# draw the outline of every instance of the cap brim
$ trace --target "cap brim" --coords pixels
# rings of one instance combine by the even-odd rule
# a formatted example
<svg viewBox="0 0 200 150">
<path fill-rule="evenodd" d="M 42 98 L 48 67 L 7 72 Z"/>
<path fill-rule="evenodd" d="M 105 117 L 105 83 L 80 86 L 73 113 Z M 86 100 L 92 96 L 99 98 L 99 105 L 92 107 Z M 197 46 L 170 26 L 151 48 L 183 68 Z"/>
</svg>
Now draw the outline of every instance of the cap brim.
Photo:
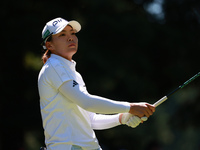
<svg viewBox="0 0 200 150">
<path fill-rule="evenodd" d="M 81 26 L 80 23 L 74 20 L 71 21 L 67 24 L 71 25 L 74 30 L 76 30 L 76 32 L 79 32 L 81 30 Z"/>
<path fill-rule="evenodd" d="M 80 23 L 74 20 L 71 21 L 69 21 L 69 22 L 58 29 L 57 30 L 53 35 L 56 34 L 60 33 L 67 25 L 70 25 L 76 32 L 76 33 L 80 31 L 81 29 L 81 25 L 79 24 Z"/>
</svg>

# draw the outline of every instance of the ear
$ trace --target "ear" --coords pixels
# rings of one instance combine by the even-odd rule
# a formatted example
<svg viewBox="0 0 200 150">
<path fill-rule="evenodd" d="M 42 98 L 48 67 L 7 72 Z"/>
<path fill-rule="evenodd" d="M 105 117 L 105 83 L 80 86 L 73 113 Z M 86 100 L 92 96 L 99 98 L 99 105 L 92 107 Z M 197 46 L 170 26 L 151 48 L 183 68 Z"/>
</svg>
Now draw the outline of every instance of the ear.
<svg viewBox="0 0 200 150">
<path fill-rule="evenodd" d="M 52 46 L 51 42 L 47 41 L 45 45 L 48 50 L 53 50 L 53 46 Z"/>
</svg>

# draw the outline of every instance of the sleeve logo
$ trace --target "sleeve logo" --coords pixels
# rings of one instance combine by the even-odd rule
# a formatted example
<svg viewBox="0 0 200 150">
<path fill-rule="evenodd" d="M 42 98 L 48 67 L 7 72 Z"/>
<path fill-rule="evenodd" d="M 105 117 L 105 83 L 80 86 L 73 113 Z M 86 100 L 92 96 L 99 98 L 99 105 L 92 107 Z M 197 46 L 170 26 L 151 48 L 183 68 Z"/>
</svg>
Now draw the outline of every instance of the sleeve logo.
<svg viewBox="0 0 200 150">
<path fill-rule="evenodd" d="M 74 87 L 79 84 L 74 80 L 73 81 L 73 87 Z"/>
</svg>

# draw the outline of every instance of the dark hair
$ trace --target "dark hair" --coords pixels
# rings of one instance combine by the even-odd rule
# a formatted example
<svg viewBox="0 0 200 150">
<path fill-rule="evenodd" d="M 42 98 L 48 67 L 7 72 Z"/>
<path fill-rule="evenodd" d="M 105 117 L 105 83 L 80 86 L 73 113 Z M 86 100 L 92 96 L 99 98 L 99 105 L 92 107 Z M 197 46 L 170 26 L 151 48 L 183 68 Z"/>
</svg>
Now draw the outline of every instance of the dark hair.
<svg viewBox="0 0 200 150">
<path fill-rule="evenodd" d="M 48 59 L 48 57 L 49 59 L 51 55 L 51 51 L 47 49 L 46 50 L 44 54 L 43 53 L 42 60 L 44 64 L 45 64 Z M 52 36 L 51 34 L 47 40 L 49 43 L 52 39 Z"/>
</svg>

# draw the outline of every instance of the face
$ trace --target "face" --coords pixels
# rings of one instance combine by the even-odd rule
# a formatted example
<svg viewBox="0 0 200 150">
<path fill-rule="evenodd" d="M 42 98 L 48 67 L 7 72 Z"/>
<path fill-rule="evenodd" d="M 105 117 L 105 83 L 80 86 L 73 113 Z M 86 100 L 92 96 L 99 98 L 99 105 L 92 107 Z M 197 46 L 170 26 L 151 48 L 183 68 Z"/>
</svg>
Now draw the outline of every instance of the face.
<svg viewBox="0 0 200 150">
<path fill-rule="evenodd" d="M 58 55 L 67 59 L 71 61 L 72 60 L 72 56 L 77 52 L 78 46 L 78 39 L 75 34 L 76 33 L 71 26 L 66 26 L 60 33 L 53 35 L 52 36 L 52 40 L 50 42 L 46 42 L 47 49 L 48 49 L 54 54 Z"/>
</svg>

